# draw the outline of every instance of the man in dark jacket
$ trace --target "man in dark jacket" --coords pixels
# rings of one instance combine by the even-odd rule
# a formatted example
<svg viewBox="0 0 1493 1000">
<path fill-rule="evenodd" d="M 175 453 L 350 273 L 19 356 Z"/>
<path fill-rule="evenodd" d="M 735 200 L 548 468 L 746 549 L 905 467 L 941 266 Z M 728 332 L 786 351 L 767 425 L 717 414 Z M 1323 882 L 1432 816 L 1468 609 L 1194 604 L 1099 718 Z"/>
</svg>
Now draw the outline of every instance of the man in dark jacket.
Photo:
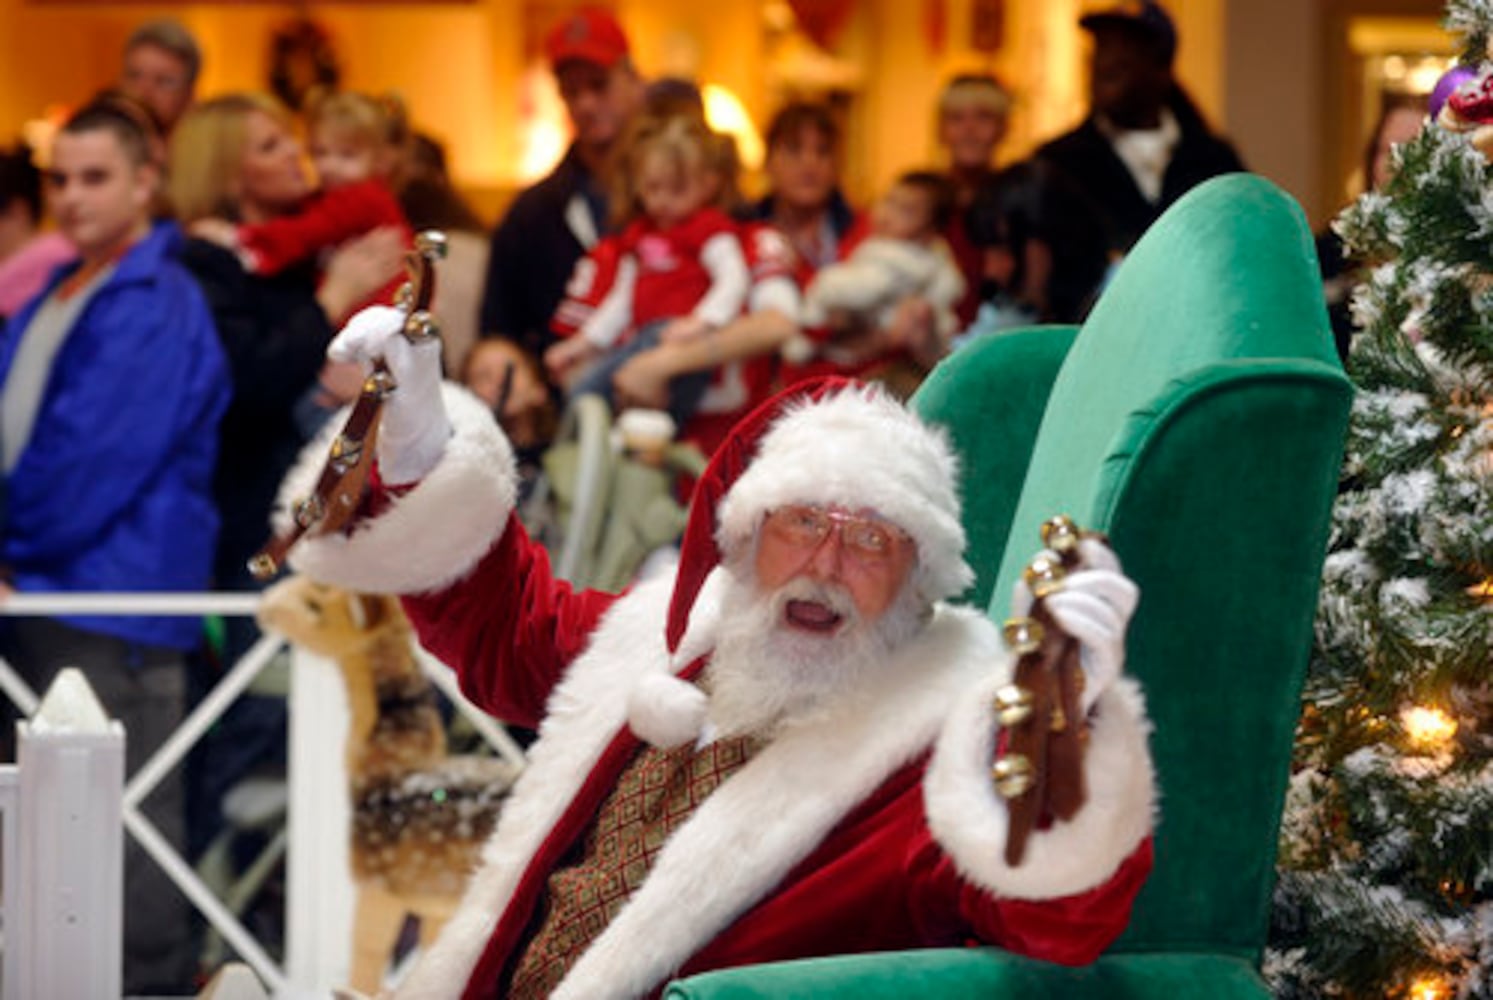
<svg viewBox="0 0 1493 1000">
<path fill-rule="evenodd" d="M 1214 176 L 1245 169 L 1230 143 L 1214 135 L 1171 72 L 1178 39 L 1173 21 L 1159 4 L 1146 0 L 1130 0 L 1111 9 L 1084 16 L 1079 24 L 1093 35 L 1089 115 L 1078 127 L 1043 146 L 1036 155 L 1064 171 L 1086 191 L 1106 226 L 1112 255 L 1124 254 L 1163 211 L 1192 187 Z"/>
<path fill-rule="evenodd" d="M 615 19 L 600 10 L 585 8 L 562 21 L 549 36 L 545 47 L 574 130 L 574 139 L 564 158 L 547 177 L 520 193 L 493 234 L 481 315 L 481 333 L 513 340 L 537 358 L 553 340 L 548 324 L 576 262 L 606 228 L 607 208 L 601 172 L 607 154 L 642 101 L 643 84 L 631 63 L 627 39 Z"/>
</svg>

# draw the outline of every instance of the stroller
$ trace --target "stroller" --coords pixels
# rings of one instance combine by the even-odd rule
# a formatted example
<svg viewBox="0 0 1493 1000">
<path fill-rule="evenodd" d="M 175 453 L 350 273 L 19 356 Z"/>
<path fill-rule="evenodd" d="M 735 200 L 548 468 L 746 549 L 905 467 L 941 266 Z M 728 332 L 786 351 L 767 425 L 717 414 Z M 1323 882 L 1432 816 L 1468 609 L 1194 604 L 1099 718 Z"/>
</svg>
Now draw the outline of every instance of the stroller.
<svg viewBox="0 0 1493 1000">
<path fill-rule="evenodd" d="M 706 466 L 706 458 L 695 446 L 674 440 L 673 422 L 662 412 L 630 410 L 614 417 L 606 401 L 598 395 L 580 395 L 565 409 L 554 443 L 543 453 L 539 478 L 519 514 L 527 529 L 550 549 L 556 575 L 579 587 L 618 591 L 629 585 L 650 555 L 679 539 L 686 522 L 687 508 L 676 496 L 681 480 L 697 478 Z"/>
</svg>

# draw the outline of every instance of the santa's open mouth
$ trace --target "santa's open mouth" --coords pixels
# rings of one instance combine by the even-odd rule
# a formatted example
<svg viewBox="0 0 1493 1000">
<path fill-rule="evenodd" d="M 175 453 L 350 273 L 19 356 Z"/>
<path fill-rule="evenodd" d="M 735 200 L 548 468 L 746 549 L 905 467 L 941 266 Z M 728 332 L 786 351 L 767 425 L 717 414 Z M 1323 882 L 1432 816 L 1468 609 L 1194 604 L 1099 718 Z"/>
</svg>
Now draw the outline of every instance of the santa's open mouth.
<svg viewBox="0 0 1493 1000">
<path fill-rule="evenodd" d="M 830 606 L 817 601 L 796 599 L 787 601 L 784 613 L 786 621 L 792 626 L 809 631 L 827 633 L 836 630 L 843 621 L 842 616 Z"/>
</svg>

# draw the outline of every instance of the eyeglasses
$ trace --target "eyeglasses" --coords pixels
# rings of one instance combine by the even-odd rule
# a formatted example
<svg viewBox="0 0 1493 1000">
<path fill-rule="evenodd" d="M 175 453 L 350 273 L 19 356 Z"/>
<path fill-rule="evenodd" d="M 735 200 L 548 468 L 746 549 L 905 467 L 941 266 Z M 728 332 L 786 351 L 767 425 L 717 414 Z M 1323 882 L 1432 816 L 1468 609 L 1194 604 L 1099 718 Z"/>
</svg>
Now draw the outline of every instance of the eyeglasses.
<svg viewBox="0 0 1493 1000">
<path fill-rule="evenodd" d="M 912 540 L 904 531 L 879 518 L 853 515 L 842 511 L 811 505 L 792 505 L 771 510 L 764 519 L 763 528 L 768 535 L 784 544 L 808 551 L 816 550 L 834 530 L 839 529 L 841 544 L 851 557 L 868 564 L 884 563 L 893 557 L 899 543 Z"/>
</svg>

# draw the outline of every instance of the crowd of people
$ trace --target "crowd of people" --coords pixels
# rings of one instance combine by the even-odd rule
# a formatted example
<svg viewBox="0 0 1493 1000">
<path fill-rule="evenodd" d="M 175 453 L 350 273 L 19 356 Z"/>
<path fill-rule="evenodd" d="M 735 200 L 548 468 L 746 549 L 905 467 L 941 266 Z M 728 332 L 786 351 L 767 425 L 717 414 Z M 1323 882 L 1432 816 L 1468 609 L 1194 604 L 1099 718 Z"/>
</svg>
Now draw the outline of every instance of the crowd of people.
<svg viewBox="0 0 1493 1000">
<path fill-rule="evenodd" d="M 519 421 L 522 406 L 555 406 L 580 393 L 600 393 L 614 405 L 667 408 L 688 439 L 710 455 L 734 422 L 778 388 L 830 373 L 879 380 L 903 395 L 968 336 L 1021 324 L 1082 321 L 1114 264 L 1167 206 L 1203 179 L 1244 168 L 1230 145 L 1210 131 L 1172 72 L 1177 45 L 1175 25 L 1162 7 L 1148 1 L 1086 16 L 1080 22 L 1094 40 L 1090 112 L 1079 128 L 1042 146 L 1029 160 L 996 169 L 997 153 L 1013 112 L 1014 94 L 992 74 L 957 75 L 943 88 L 935 113 L 944 166 L 908 169 L 864 212 L 852 207 L 841 190 L 842 120 L 830 103 L 796 99 L 777 110 L 766 126 L 765 196 L 748 203 L 738 193 L 735 145 L 708 129 L 698 91 L 686 81 L 643 79 L 620 24 L 603 12 L 583 11 L 550 37 L 547 52 L 575 133 L 565 157 L 547 177 L 518 195 L 492 236 L 480 323 L 481 336 L 504 341 L 513 366 L 549 387 L 551 395 L 506 400 L 505 420 Z"/>
<path fill-rule="evenodd" d="M 437 225 L 458 237 L 435 304 L 447 328 L 443 370 L 470 384 L 518 450 L 542 450 L 555 430 L 554 414 L 578 393 L 599 393 L 614 406 L 668 409 L 685 439 L 714 455 L 746 416 L 776 392 L 831 376 L 882 382 L 899 396 L 969 337 L 1023 323 L 1081 321 L 1111 266 L 1167 206 L 1197 182 L 1242 166 L 1227 143 L 1210 132 L 1172 74 L 1176 29 L 1162 7 L 1146 1 L 1082 19 L 1094 42 L 1092 102 L 1086 121 L 1021 163 L 994 168 L 1014 104 L 1012 91 L 988 73 L 952 78 L 935 108 L 946 166 L 911 165 L 862 213 L 841 191 L 842 119 L 830 103 L 798 99 L 776 110 L 766 128 L 765 196 L 744 200 L 734 142 L 711 129 L 693 83 L 643 77 L 623 29 L 608 13 L 583 8 L 554 29 L 545 47 L 575 138 L 552 173 L 516 196 L 489 237 L 450 182 L 441 146 L 417 132 L 396 100 L 348 92 L 317 93 L 296 110 L 261 92 L 195 95 L 202 57 L 190 33 L 171 20 L 146 23 L 127 40 L 116 83 L 69 116 L 39 169 L 23 146 L 0 157 L 0 448 L 4 463 L 0 592 L 253 589 L 247 561 L 267 541 L 276 494 L 302 447 L 363 382 L 358 356 L 327 359 L 335 333 L 365 305 L 389 302 L 416 229 Z M 129 769 L 145 760 L 215 676 L 216 663 L 249 648 L 251 627 L 233 625 L 209 655 L 191 619 L 66 618 L 0 621 L 0 655 L 40 690 L 64 664 L 78 664 L 129 733 Z M 219 822 L 217 804 L 228 784 L 284 745 L 284 705 L 248 698 L 235 706 L 180 778 L 151 798 L 153 817 L 169 839 L 199 851 Z M 170 993 L 196 974 L 182 901 L 147 860 L 130 856 L 125 991 Z M 1131 836 L 1094 884 L 1123 906 L 1145 853 Z M 541 992 L 568 966 L 512 969 Z M 920 616 L 959 588 L 940 585 L 921 597 Z M 834 520 L 817 533 L 851 545 L 851 527 Z M 529 697 L 517 721 L 537 721 L 540 705 Z"/>
</svg>

